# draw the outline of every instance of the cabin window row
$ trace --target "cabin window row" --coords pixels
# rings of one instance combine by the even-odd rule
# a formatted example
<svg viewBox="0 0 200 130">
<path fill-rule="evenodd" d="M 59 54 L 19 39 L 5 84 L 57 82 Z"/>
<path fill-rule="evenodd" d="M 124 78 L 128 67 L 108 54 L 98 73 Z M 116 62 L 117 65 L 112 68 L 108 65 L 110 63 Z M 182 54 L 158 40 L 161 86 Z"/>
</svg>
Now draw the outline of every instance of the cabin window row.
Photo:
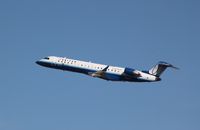
<svg viewBox="0 0 200 130">
<path fill-rule="evenodd" d="M 83 64 L 78 64 L 77 61 L 70 60 L 62 59 L 60 60 L 58 60 L 58 62 L 66 64 L 70 64 L 79 66 L 83 67 L 92 68 L 100 70 L 104 69 L 101 67 L 96 67 Z M 108 71 L 117 72 L 121 72 L 119 70 L 113 69 L 108 69 Z"/>
</svg>

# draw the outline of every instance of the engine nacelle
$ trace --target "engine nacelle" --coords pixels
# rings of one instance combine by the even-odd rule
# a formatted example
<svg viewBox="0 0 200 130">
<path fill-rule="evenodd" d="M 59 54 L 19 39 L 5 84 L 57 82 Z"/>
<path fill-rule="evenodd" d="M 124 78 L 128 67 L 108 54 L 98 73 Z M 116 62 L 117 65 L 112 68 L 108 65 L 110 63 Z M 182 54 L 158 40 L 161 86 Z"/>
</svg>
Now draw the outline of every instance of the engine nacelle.
<svg viewBox="0 0 200 130">
<path fill-rule="evenodd" d="M 125 74 L 132 77 L 141 77 L 140 71 L 139 73 L 137 70 L 136 70 L 129 68 L 125 68 L 124 74 Z"/>
<path fill-rule="evenodd" d="M 125 69 L 124 73 L 128 75 L 133 75 L 135 70 L 130 68 L 125 68 Z"/>
</svg>

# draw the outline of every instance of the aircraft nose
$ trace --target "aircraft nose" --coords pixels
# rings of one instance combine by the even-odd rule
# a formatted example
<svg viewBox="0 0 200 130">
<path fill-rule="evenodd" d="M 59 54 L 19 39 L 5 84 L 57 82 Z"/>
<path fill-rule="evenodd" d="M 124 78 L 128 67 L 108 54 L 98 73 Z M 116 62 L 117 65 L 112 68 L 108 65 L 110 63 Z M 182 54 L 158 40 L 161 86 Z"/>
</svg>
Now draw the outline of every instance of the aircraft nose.
<svg viewBox="0 0 200 130">
<path fill-rule="evenodd" d="M 39 61 L 34 62 L 39 65 L 41 65 L 41 62 Z"/>
</svg>

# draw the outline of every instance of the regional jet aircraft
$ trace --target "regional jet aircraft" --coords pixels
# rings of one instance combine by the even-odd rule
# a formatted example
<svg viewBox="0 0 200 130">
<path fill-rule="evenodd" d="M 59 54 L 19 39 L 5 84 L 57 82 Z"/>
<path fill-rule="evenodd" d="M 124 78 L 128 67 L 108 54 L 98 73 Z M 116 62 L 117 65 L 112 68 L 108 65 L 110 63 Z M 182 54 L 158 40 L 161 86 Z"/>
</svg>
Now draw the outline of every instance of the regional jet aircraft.
<svg viewBox="0 0 200 130">
<path fill-rule="evenodd" d="M 49 56 L 37 61 L 36 62 L 36 63 L 42 66 L 51 68 L 63 70 L 68 71 L 76 72 L 103 79 L 113 81 L 120 81 L 139 82 L 151 82 L 160 81 L 161 79 L 160 77 L 163 72 L 169 67 L 176 69 L 179 69 L 168 63 L 164 62 L 160 62 L 148 71 L 140 71 L 135 69 L 129 68 L 125 67 L 127 68 L 118 67 L 107 65 L 94 63 L 71 59 L 63 57 Z"/>
</svg>

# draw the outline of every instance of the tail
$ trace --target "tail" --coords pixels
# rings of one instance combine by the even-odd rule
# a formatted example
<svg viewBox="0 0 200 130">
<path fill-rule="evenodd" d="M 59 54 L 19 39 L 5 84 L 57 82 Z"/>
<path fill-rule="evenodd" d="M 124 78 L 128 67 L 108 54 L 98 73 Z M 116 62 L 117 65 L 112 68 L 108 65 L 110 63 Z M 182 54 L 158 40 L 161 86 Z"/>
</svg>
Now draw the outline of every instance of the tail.
<svg viewBox="0 0 200 130">
<path fill-rule="evenodd" d="M 151 74 L 155 76 L 160 77 L 162 73 L 166 70 L 166 68 L 170 67 L 176 69 L 180 69 L 168 63 L 161 61 L 159 63 L 155 65 L 152 69 L 149 70 L 149 74 Z"/>
</svg>

